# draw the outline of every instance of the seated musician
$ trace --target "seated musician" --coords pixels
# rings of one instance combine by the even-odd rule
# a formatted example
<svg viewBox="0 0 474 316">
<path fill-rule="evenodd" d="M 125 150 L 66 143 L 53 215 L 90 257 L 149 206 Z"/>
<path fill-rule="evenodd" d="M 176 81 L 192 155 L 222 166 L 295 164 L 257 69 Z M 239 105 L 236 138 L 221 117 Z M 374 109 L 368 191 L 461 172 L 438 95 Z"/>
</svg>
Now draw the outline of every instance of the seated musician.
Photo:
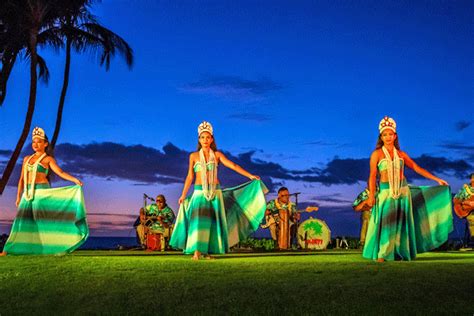
<svg viewBox="0 0 474 316">
<path fill-rule="evenodd" d="M 157 196 L 154 204 L 147 205 L 145 210 L 142 208 L 140 211 L 140 223 L 137 227 L 137 234 L 139 235 L 140 241 L 142 245 L 146 245 L 146 234 L 151 233 L 163 234 L 165 241 L 166 245 L 168 241 L 170 236 L 170 227 L 173 223 L 175 219 L 175 215 L 171 208 L 166 204 L 165 196 L 161 194 Z"/>
<path fill-rule="evenodd" d="M 274 200 L 269 201 L 267 204 L 267 209 L 265 215 L 265 219 L 266 223 L 261 228 L 269 228 L 272 238 L 279 249 L 286 249 L 290 248 L 290 236 L 296 236 L 295 232 L 290 230 L 291 224 L 299 218 L 299 213 L 297 213 L 295 204 L 290 201 L 290 195 L 288 189 L 285 187 L 281 187 L 278 191 L 278 197 Z M 296 228 L 293 224 L 292 229 Z"/>
<path fill-rule="evenodd" d="M 471 173 L 470 178 L 470 185 L 466 184 L 462 187 L 460 191 L 454 196 L 453 201 L 455 213 L 461 218 L 466 218 L 469 232 L 469 235 L 466 236 L 466 244 L 469 244 L 470 241 L 474 241 L 474 173 Z"/>
<path fill-rule="evenodd" d="M 370 219 L 371 213 L 371 208 L 368 204 L 368 199 L 369 191 L 367 187 L 365 190 L 358 195 L 354 202 L 352 206 L 355 211 L 360 212 L 360 220 L 361 224 L 360 235 L 359 248 L 363 248 L 365 244 L 366 237 L 368 225 Z"/>
</svg>

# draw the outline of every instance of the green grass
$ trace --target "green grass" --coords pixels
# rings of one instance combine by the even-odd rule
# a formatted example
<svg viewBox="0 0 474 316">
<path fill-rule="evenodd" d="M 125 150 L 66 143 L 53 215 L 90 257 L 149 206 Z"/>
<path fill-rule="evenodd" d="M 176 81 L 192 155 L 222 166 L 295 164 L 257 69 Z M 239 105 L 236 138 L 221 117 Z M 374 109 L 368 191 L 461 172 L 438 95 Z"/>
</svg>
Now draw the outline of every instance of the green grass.
<svg viewBox="0 0 474 316">
<path fill-rule="evenodd" d="M 259 253 L 218 255 L 215 260 L 191 261 L 190 257 L 175 253 L 147 253 L 139 251 L 79 251 L 67 256 L 16 256 L 0 257 L 0 314 L 50 313 L 71 314 L 97 313 L 118 314 L 154 313 L 179 315 L 192 313 L 209 314 L 280 314 L 284 313 L 299 314 L 447 314 L 457 313 L 470 315 L 474 313 L 473 290 L 474 252 L 442 252 L 422 254 L 413 262 L 388 262 L 381 264 L 363 259 L 358 251 L 333 251 L 312 253 Z"/>
</svg>

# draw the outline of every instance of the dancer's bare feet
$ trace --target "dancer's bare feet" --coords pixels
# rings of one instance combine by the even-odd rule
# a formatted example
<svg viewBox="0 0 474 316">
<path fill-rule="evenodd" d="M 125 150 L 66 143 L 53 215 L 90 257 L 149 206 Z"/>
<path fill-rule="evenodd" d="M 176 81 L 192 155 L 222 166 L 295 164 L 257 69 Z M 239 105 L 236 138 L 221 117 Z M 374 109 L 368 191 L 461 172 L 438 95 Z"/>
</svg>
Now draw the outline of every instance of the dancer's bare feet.
<svg viewBox="0 0 474 316">
<path fill-rule="evenodd" d="M 0 258 L 1 256 L 5 256 L 8 254 L 5 252 L 1 252 L 0 254 Z"/>
<path fill-rule="evenodd" d="M 215 258 L 213 256 L 209 255 L 204 255 L 203 258 L 207 260 L 214 260 Z"/>
<path fill-rule="evenodd" d="M 202 258 L 201 252 L 197 251 L 195 251 L 193 256 L 192 259 L 193 260 L 197 261 L 198 260 Z"/>
<path fill-rule="evenodd" d="M 378 263 L 382 263 L 386 261 L 385 260 L 384 258 L 378 258 L 377 261 Z"/>
</svg>

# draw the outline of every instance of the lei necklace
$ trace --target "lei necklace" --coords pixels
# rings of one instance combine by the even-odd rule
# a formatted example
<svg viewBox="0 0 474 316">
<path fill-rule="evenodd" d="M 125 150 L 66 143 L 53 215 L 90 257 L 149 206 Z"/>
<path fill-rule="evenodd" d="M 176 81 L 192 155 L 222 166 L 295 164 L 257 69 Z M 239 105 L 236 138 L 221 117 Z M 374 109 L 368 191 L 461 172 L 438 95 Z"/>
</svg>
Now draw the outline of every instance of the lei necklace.
<svg viewBox="0 0 474 316">
<path fill-rule="evenodd" d="M 284 209 L 282 205 L 279 202 L 277 197 L 275 200 L 275 205 L 280 211 L 280 209 Z M 287 204 L 285 204 L 287 207 L 288 212 L 291 212 L 291 203 L 289 200 Z"/>
<path fill-rule="evenodd" d="M 209 161 L 206 163 L 204 152 L 202 147 L 199 152 L 200 161 L 201 167 L 201 178 L 203 194 L 208 201 L 212 200 L 215 196 L 216 187 L 217 171 L 217 166 L 214 151 L 210 148 L 209 155 Z M 209 172 L 207 169 L 207 163 L 213 163 L 216 165 Z"/>
<path fill-rule="evenodd" d="M 30 201 L 34 198 L 35 186 L 36 177 L 37 173 L 37 169 L 40 162 L 46 155 L 46 153 L 43 153 L 36 161 L 32 166 L 32 175 L 30 181 L 30 188 L 28 188 L 27 179 L 28 168 L 26 166 L 23 170 L 24 188 L 24 196 L 25 200 Z M 31 155 L 27 161 L 27 165 L 29 165 L 30 160 L 35 156 Z"/>
<path fill-rule="evenodd" d="M 393 154 L 394 158 L 392 160 L 387 149 L 383 145 L 382 150 L 387 161 L 387 170 L 389 182 L 389 187 L 391 196 L 395 199 L 399 198 L 401 194 L 400 189 L 402 180 L 400 176 L 400 158 L 396 149 L 397 148 L 393 148 Z"/>
</svg>

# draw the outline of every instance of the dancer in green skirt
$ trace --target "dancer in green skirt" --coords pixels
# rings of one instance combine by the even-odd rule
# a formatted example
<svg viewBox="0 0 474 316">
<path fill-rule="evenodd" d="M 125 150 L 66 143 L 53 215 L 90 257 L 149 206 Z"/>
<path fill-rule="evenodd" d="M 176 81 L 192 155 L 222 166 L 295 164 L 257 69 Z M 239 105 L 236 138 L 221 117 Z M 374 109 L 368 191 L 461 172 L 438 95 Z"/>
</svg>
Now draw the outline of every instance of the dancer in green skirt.
<svg viewBox="0 0 474 316">
<path fill-rule="evenodd" d="M 81 181 L 65 172 L 58 166 L 54 158 L 47 154 L 48 140 L 43 129 L 36 127 L 32 134 L 32 147 L 35 153 L 23 159 L 21 176 L 19 181 L 16 204 L 18 212 L 13 224 L 10 235 L 5 245 L 3 254 L 60 254 L 70 252 L 79 247 L 86 239 L 88 235 L 88 229 Z M 63 179 L 73 182 L 76 186 L 57 188 L 50 188 L 48 175 L 51 170 Z"/>
<path fill-rule="evenodd" d="M 169 243 L 173 248 L 182 249 L 185 254 L 193 254 L 192 260 L 198 260 L 202 258 L 211 259 L 210 254 L 222 254 L 228 252 L 230 247 L 236 244 L 257 229 L 263 218 L 266 207 L 264 193 L 266 189 L 259 177 L 251 174 L 225 157 L 223 153 L 217 150 L 213 134 L 213 129 L 210 123 L 203 121 L 198 128 L 198 151 L 191 153 L 189 159 L 189 167 L 182 194 L 179 200 L 180 207 L 175 226 Z M 217 174 L 219 163 L 254 181 L 252 181 L 230 189 L 221 190 Z M 190 198 L 185 198 L 192 183 L 195 177 L 194 192 Z"/>
<path fill-rule="evenodd" d="M 452 228 L 451 194 L 447 182 L 433 175 L 419 166 L 404 152 L 400 150 L 395 122 L 392 118 L 384 117 L 379 124 L 379 136 L 376 148 L 370 159 L 370 170 L 368 200 L 368 204 L 372 209 L 363 253 L 364 257 L 382 262 L 386 260 L 410 260 L 415 258 L 416 254 L 438 247 L 447 240 L 448 235 Z M 441 186 L 435 187 L 408 187 L 404 174 L 405 165 L 426 178 L 436 181 Z M 378 175 L 380 184 L 376 192 L 376 179 Z"/>
</svg>

